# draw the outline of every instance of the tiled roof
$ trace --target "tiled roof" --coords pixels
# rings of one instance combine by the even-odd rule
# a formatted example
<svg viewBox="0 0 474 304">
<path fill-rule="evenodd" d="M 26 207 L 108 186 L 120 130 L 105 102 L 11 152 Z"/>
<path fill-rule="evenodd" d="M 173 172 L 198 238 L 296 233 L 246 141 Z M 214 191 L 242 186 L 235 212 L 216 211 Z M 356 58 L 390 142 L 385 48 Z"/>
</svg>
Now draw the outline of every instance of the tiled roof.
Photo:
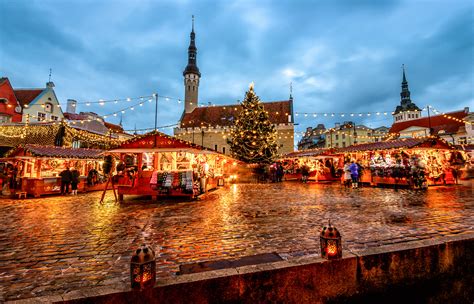
<svg viewBox="0 0 474 304">
<path fill-rule="evenodd" d="M 433 134 L 437 134 L 441 130 L 445 130 L 446 133 L 456 133 L 460 127 L 464 126 L 464 123 L 456 121 L 442 115 L 436 115 L 429 118 L 425 117 L 402 122 L 394 123 L 390 129 L 389 133 L 398 133 L 401 131 L 413 126 L 420 127 L 429 128 L 430 124 L 433 129 Z M 458 119 L 464 119 L 468 114 L 463 110 L 455 112 L 447 113 L 445 114 Z"/>
<path fill-rule="evenodd" d="M 17 99 L 22 107 L 26 106 L 24 105 L 29 105 L 34 99 L 44 91 L 44 89 L 15 89 L 14 91 Z"/>
<path fill-rule="evenodd" d="M 241 105 L 227 105 L 225 106 L 212 106 L 196 108 L 190 113 L 184 113 L 180 126 L 181 128 L 211 126 L 229 126 L 234 124 L 241 111 Z M 270 120 L 273 124 L 288 123 L 288 115 L 291 115 L 291 100 L 286 101 L 262 102 L 264 109 L 268 112 Z"/>
<path fill-rule="evenodd" d="M 24 149 L 36 156 L 48 157 L 69 158 L 102 158 L 103 150 L 96 149 L 74 148 L 68 148 L 53 146 L 48 146 L 34 145 L 28 144 L 24 146 Z"/>
<path fill-rule="evenodd" d="M 331 149 L 322 148 L 318 148 L 316 149 L 310 149 L 298 151 L 291 152 L 286 154 L 281 157 L 284 158 L 303 157 L 308 157 L 312 156 L 313 157 L 321 155 L 326 155 L 331 153 Z"/>
<path fill-rule="evenodd" d="M 104 122 L 104 125 L 109 129 L 111 129 L 117 132 L 122 132 L 120 133 L 124 132 L 123 127 L 119 125 L 110 123 L 108 122 Z"/>
<path fill-rule="evenodd" d="M 449 148 L 449 144 L 440 139 L 418 138 L 407 138 L 395 140 L 370 143 L 354 145 L 348 147 L 336 149 L 338 152 L 343 153 L 359 151 L 366 151 L 381 150 L 403 148 L 411 148 L 419 146 L 426 143 L 430 143 L 429 147 L 430 146 L 432 147 L 436 145 L 437 148 Z"/>
<path fill-rule="evenodd" d="M 64 118 L 68 119 L 69 120 L 86 120 L 87 118 L 87 116 L 82 114 L 72 113 L 68 112 L 64 112 Z"/>
</svg>

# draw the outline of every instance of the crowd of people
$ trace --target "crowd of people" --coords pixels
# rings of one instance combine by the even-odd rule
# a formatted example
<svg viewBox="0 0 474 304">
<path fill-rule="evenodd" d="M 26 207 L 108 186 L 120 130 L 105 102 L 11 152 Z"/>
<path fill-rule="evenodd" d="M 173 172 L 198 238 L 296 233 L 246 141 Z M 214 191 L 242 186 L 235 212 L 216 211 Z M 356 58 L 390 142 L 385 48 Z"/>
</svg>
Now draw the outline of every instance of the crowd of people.
<svg viewBox="0 0 474 304">
<path fill-rule="evenodd" d="M 61 188 L 60 186 L 61 191 L 60 194 L 63 195 L 69 194 L 69 186 L 71 186 L 71 194 L 73 195 L 77 195 L 80 174 L 78 170 L 73 167 L 71 170 L 68 166 L 66 169 L 62 171 L 59 175 L 61 178 Z"/>
</svg>

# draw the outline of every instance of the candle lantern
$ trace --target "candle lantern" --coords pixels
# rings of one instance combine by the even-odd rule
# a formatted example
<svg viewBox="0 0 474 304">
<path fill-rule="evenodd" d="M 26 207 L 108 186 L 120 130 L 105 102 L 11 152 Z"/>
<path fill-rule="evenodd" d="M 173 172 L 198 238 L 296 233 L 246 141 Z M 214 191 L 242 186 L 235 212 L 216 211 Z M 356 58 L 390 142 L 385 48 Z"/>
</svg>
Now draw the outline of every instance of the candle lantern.
<svg viewBox="0 0 474 304">
<path fill-rule="evenodd" d="M 328 226 L 324 226 L 321 231 L 320 237 L 321 251 L 321 257 L 328 259 L 336 259 L 342 257 L 342 245 L 341 236 L 339 232 L 335 227 L 331 226 L 330 220 Z"/>
<path fill-rule="evenodd" d="M 153 250 L 149 246 L 145 245 L 141 245 L 134 253 L 131 259 L 130 267 L 131 283 L 131 289 L 139 289 L 141 290 L 146 288 L 153 287 L 156 281 L 156 267 L 155 254 Z"/>
</svg>

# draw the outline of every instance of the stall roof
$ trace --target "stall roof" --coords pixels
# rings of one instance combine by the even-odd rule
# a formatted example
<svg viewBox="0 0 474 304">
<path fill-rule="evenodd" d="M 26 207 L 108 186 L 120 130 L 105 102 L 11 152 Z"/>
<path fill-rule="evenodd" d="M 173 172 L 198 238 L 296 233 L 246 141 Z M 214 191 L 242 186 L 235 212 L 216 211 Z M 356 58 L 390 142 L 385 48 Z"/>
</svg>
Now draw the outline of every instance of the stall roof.
<svg viewBox="0 0 474 304">
<path fill-rule="evenodd" d="M 363 151 L 382 150 L 404 148 L 414 148 L 416 147 L 421 148 L 444 149 L 453 149 L 450 145 L 443 140 L 438 138 L 407 138 L 403 139 L 393 140 L 379 142 L 354 145 L 348 147 L 342 148 L 337 149 L 336 153 L 342 153 Z"/>
<path fill-rule="evenodd" d="M 8 154 L 9 157 L 20 156 L 30 154 L 33 156 L 39 157 L 62 158 L 69 158 L 92 159 L 98 159 L 103 157 L 102 153 L 105 151 L 97 149 L 73 148 L 69 148 L 53 146 L 47 146 L 27 144 L 22 146 L 19 146 Z"/>
<path fill-rule="evenodd" d="M 317 149 L 310 149 L 298 151 L 291 152 L 286 154 L 281 157 L 283 158 L 287 158 L 306 157 L 314 157 L 322 155 L 330 155 L 334 150 L 335 149 L 319 148 Z"/>
<path fill-rule="evenodd" d="M 444 149 L 453 149 L 453 147 L 443 140 L 439 138 L 407 138 L 401 139 L 355 145 L 353 145 L 348 147 L 331 149 L 322 148 L 318 149 L 311 149 L 293 152 L 283 155 L 283 158 L 312 157 L 327 155 L 332 155 L 353 152 L 381 150 L 405 148 L 414 148 L 416 147 L 421 148 Z"/>
<path fill-rule="evenodd" d="M 191 143 L 168 135 L 157 131 L 153 131 L 151 132 L 137 136 L 124 142 L 118 147 L 109 151 L 110 152 L 128 152 L 132 153 L 143 152 L 157 152 L 180 151 L 189 151 L 206 154 L 221 154 L 215 151 L 196 144 Z"/>
</svg>

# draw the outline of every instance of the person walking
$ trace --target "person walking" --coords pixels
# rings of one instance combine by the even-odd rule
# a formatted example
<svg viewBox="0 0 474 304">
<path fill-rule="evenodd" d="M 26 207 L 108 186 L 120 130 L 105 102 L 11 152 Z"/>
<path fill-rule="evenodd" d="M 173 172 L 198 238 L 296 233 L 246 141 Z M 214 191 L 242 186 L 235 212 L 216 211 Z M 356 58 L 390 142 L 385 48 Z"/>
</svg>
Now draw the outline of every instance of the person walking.
<svg viewBox="0 0 474 304">
<path fill-rule="evenodd" d="M 354 160 L 353 162 L 352 160 L 350 167 L 349 167 L 351 175 L 352 181 L 352 187 L 353 189 L 358 188 L 358 184 L 359 172 L 358 172 L 359 170 L 357 165 Z"/>
<path fill-rule="evenodd" d="M 302 181 L 303 183 L 307 183 L 309 175 L 309 171 L 310 169 L 307 164 L 303 164 L 302 168 L 301 166 L 302 177 Z"/>
<path fill-rule="evenodd" d="M 344 172 L 343 176 L 344 182 L 344 186 L 347 188 L 349 188 L 351 183 L 351 174 L 350 165 L 349 161 L 347 161 L 344 166 Z"/>
<path fill-rule="evenodd" d="M 77 191 L 78 187 L 79 179 L 80 174 L 78 170 L 74 168 L 72 168 L 71 173 L 71 187 L 72 193 L 73 195 L 77 195 Z"/>
<path fill-rule="evenodd" d="M 281 163 L 277 163 L 277 168 L 276 172 L 277 182 L 282 182 L 283 177 L 284 175 L 284 171 L 283 167 Z"/>
<path fill-rule="evenodd" d="M 65 195 L 68 194 L 69 190 L 69 186 L 71 182 L 72 178 L 72 175 L 70 170 L 69 167 L 65 167 L 67 168 L 60 173 L 61 179 L 61 195 Z"/>
</svg>

